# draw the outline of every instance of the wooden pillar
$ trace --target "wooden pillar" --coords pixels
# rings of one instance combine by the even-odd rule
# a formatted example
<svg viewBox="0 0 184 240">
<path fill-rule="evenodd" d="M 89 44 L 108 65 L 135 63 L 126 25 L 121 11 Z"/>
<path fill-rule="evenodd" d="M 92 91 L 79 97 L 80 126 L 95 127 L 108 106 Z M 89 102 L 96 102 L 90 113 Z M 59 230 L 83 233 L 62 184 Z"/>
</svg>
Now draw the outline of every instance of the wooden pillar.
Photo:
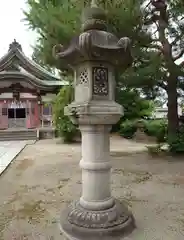
<svg viewBox="0 0 184 240">
<path fill-rule="evenodd" d="M 7 129 L 8 127 L 8 106 L 7 101 L 2 102 L 0 105 L 1 105 L 0 109 L 1 107 L 0 112 L 0 129 Z"/>
<path fill-rule="evenodd" d="M 35 114 L 34 119 L 35 123 L 35 127 L 39 127 L 40 123 L 39 122 L 39 118 L 40 114 L 39 105 L 38 101 L 35 101 L 34 104 L 34 116 Z"/>
<path fill-rule="evenodd" d="M 27 105 L 26 110 L 26 124 L 27 128 L 30 128 L 31 124 L 31 123 L 30 120 L 31 122 L 30 115 L 30 110 L 31 112 L 30 106 L 30 102 L 28 99 L 26 105 Z"/>
<path fill-rule="evenodd" d="M 39 91 L 37 94 L 38 111 L 38 127 L 41 127 L 42 125 L 42 97 Z"/>
<path fill-rule="evenodd" d="M 53 104 L 49 103 L 49 107 L 50 121 L 50 125 L 52 128 L 52 105 Z"/>
<path fill-rule="evenodd" d="M 2 118 L 2 102 L 0 102 L 0 128 L 1 130 Z"/>
<path fill-rule="evenodd" d="M 43 129 L 43 122 L 44 124 L 43 117 L 43 104 L 42 102 L 41 109 L 41 125 Z"/>
</svg>

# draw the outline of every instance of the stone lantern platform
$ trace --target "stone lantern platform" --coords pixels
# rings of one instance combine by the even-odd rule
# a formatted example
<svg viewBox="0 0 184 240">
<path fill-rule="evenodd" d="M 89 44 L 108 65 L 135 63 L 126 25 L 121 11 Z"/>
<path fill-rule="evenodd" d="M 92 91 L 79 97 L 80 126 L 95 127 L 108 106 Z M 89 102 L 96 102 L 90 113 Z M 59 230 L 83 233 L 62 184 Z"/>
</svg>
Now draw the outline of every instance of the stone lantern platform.
<svg viewBox="0 0 184 240">
<path fill-rule="evenodd" d="M 74 76 L 75 97 L 73 102 L 65 108 L 65 114 L 69 116 L 73 122 L 79 125 L 82 137 L 82 158 L 80 162 L 80 166 L 82 170 L 82 195 L 80 199 L 70 204 L 61 214 L 60 228 L 66 239 L 77 240 L 98 240 L 119 239 L 134 229 L 135 225 L 134 219 L 131 213 L 126 206 L 111 195 L 110 178 L 111 173 L 110 152 L 110 142 L 109 133 L 113 124 L 117 122 L 123 114 L 123 110 L 122 106 L 115 102 L 115 71 L 117 67 L 126 70 L 132 63 L 132 59 L 130 47 L 130 40 L 127 38 L 118 39 L 115 35 L 107 31 L 106 18 L 106 13 L 93 2 L 92 5 L 84 9 L 82 17 L 82 33 L 73 39 L 68 47 L 64 47 L 60 45 L 54 47 L 54 51 L 57 58 L 67 61 L 74 70 Z"/>
</svg>

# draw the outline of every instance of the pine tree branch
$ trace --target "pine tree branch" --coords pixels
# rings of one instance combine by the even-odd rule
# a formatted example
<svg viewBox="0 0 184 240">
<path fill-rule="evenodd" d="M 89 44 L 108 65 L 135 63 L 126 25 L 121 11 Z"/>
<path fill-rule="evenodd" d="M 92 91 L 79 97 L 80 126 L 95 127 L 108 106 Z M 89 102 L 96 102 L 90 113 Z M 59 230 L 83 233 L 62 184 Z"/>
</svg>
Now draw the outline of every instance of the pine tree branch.
<svg viewBox="0 0 184 240">
<path fill-rule="evenodd" d="M 184 67 L 184 61 L 183 61 L 177 66 Z"/>
<path fill-rule="evenodd" d="M 184 54 L 184 49 L 182 50 L 181 51 L 176 57 L 173 57 L 174 62 L 175 61 L 181 58 Z"/>
<path fill-rule="evenodd" d="M 182 32 L 180 35 L 176 36 L 176 37 L 171 43 L 172 47 L 173 46 L 182 38 L 183 34 Z"/>
<path fill-rule="evenodd" d="M 158 82 L 158 87 L 159 87 L 165 90 L 166 92 L 167 90 L 167 84 L 166 84 L 162 81 L 163 82 Z"/>
<path fill-rule="evenodd" d="M 152 39 L 152 42 L 158 42 L 156 43 L 160 42 L 160 39 L 159 38 L 154 38 L 156 39 Z"/>
<path fill-rule="evenodd" d="M 150 0 L 149 0 L 145 7 L 143 8 L 145 9 L 149 7 L 151 5 L 152 1 Z"/>
<path fill-rule="evenodd" d="M 151 44 L 149 47 L 149 48 L 161 51 L 163 53 L 164 52 L 163 47 L 160 46 L 156 44 Z"/>
<path fill-rule="evenodd" d="M 168 19 L 167 6 L 165 2 L 165 0 L 152 0 L 152 3 L 156 9 L 156 10 L 160 12 L 159 19 L 157 23 L 156 23 L 158 27 L 159 40 L 162 45 L 164 58 L 165 58 L 166 62 L 170 61 L 172 58 L 172 47 L 169 42 L 166 36 L 166 35 L 165 31 L 168 25 Z"/>
</svg>

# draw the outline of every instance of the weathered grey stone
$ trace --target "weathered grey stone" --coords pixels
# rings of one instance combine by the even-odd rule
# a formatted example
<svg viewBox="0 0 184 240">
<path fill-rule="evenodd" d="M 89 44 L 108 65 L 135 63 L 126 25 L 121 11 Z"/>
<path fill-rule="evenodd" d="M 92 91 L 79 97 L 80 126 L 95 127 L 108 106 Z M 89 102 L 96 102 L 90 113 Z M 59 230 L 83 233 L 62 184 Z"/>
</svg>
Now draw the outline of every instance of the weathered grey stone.
<svg viewBox="0 0 184 240">
<path fill-rule="evenodd" d="M 135 225 L 134 219 L 132 215 L 125 206 L 124 204 L 116 200 L 114 206 L 109 209 L 101 211 L 90 211 L 84 208 L 80 205 L 79 201 L 74 202 L 70 205 L 68 207 L 62 214 L 61 219 L 61 231 L 67 235 L 68 239 L 78 239 L 83 240 L 90 239 L 88 240 L 113 239 L 120 239 L 119 236 L 124 236 L 131 232 Z"/>
<path fill-rule="evenodd" d="M 72 40 L 67 49 L 60 45 L 54 48 L 55 55 L 60 59 L 67 61 L 74 70 L 74 82 L 75 92 L 74 101 L 65 108 L 65 115 L 69 116 L 74 123 L 79 125 L 82 138 L 82 158 L 80 162 L 80 166 L 82 170 L 82 195 L 79 201 L 72 203 L 61 215 L 61 230 L 68 240 L 99 240 L 103 238 L 105 240 L 124 235 L 132 230 L 135 226 L 133 217 L 126 207 L 120 203 L 111 196 L 110 179 L 111 170 L 109 133 L 111 126 L 117 122 L 123 114 L 123 107 L 115 102 L 115 89 L 116 85 L 115 78 L 115 68 L 118 67 L 125 69 L 131 65 L 132 61 L 130 40 L 127 37 L 119 39 L 113 34 L 106 31 L 105 12 L 96 5 L 93 0 L 92 6 L 84 10 L 82 26 L 83 32 Z"/>
</svg>

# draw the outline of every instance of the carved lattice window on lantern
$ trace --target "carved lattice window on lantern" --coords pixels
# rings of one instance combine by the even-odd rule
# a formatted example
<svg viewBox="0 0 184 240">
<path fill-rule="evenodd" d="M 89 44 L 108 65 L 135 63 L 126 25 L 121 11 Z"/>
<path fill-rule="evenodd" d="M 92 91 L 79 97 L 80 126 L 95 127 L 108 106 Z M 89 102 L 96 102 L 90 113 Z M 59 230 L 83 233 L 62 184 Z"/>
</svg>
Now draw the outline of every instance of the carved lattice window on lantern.
<svg viewBox="0 0 184 240">
<path fill-rule="evenodd" d="M 108 79 L 108 68 L 102 67 L 93 67 L 92 74 L 93 72 L 93 93 L 94 95 L 103 96 L 107 96 L 109 92 Z"/>
<path fill-rule="evenodd" d="M 88 84 L 89 80 L 88 77 L 88 73 L 87 69 L 84 68 L 84 69 L 79 72 L 78 83 L 79 84 L 83 85 L 84 84 Z"/>
</svg>

